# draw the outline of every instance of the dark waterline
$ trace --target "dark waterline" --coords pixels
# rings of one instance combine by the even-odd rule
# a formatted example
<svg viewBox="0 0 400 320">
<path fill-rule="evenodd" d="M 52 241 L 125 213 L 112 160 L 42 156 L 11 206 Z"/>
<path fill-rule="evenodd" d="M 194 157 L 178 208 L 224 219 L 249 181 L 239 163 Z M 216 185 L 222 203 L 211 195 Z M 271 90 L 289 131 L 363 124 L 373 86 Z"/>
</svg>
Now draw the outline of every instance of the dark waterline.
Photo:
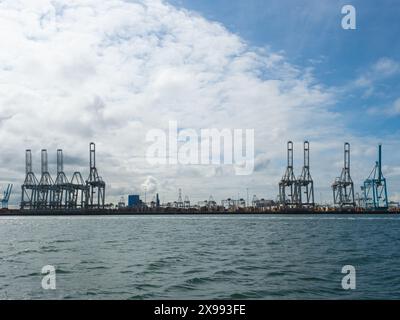
<svg viewBox="0 0 400 320">
<path fill-rule="evenodd" d="M 0 222 L 0 299 L 189 299 L 193 298 L 274 299 L 350 299 L 400 299 L 400 215 L 374 215 L 364 216 L 354 215 L 288 216 L 277 215 L 193 216 L 169 215 L 165 216 L 39 217 L 1 217 Z M 43 290 L 41 286 L 41 270 L 44 265 L 55 265 L 57 272 L 57 290 Z M 346 291 L 341 288 L 342 268 L 346 264 L 354 265 L 357 272 L 357 289 L 352 291 Z"/>
</svg>

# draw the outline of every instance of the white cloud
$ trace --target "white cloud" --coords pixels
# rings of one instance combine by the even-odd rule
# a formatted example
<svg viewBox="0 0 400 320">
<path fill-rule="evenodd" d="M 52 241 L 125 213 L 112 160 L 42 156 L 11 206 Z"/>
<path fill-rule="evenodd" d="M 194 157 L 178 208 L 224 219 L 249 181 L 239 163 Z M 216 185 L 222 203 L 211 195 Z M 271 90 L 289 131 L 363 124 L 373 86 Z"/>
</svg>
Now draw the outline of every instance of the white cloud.
<svg viewBox="0 0 400 320">
<path fill-rule="evenodd" d="M 355 80 L 355 87 L 365 88 L 364 97 L 368 97 L 375 93 L 375 85 L 381 81 L 396 75 L 400 73 L 400 63 L 392 59 L 386 57 L 382 57 L 373 64 Z"/>
<path fill-rule="evenodd" d="M 398 114 L 396 115 L 400 114 L 400 98 L 399 98 L 395 100 L 393 104 L 392 109 L 393 114 Z"/>
<path fill-rule="evenodd" d="M 372 107 L 367 110 L 367 112 L 371 115 L 381 115 L 389 117 L 400 115 L 400 98 L 397 98 L 393 103 L 388 106 L 378 107 Z"/>
<path fill-rule="evenodd" d="M 389 58 L 385 57 L 380 59 L 373 65 L 372 69 L 375 73 L 381 77 L 390 76 L 399 72 L 400 72 L 400 64 L 397 62 Z"/>
<path fill-rule="evenodd" d="M 387 177 L 400 177 L 400 166 L 386 166 L 382 169 L 385 169 Z"/>
<path fill-rule="evenodd" d="M 386 57 L 382 57 L 369 67 L 355 82 L 360 86 L 368 86 L 379 80 L 381 80 L 399 73 L 400 71 L 400 63 L 392 59 Z"/>
<path fill-rule="evenodd" d="M 143 191 L 151 193 L 153 193 L 157 192 L 158 185 L 158 181 L 155 177 L 151 176 L 147 176 L 145 180 L 142 184 L 141 186 L 142 186 Z"/>
<path fill-rule="evenodd" d="M 120 193 L 143 192 L 141 186 L 146 185 L 148 192 L 157 190 L 164 200 L 175 199 L 179 186 L 194 199 L 206 199 L 212 192 L 216 199 L 235 196 L 248 185 L 259 197 L 274 198 L 277 192 L 277 183 L 284 169 L 286 140 L 295 140 L 296 167 L 301 165 L 301 141 L 306 138 L 311 140 L 313 176 L 329 195 L 329 186 L 339 168 L 332 168 L 333 159 L 341 159 L 342 141 L 353 138 L 361 149 L 365 144 L 351 136 L 343 126 L 339 115 L 328 110 L 336 102 L 333 93 L 318 82 L 308 70 L 292 65 L 281 54 L 248 46 L 244 40 L 228 31 L 220 24 L 209 21 L 198 15 L 157 0 L 129 2 L 115 0 L 101 1 L 27 1 L 4 1 L 0 3 L 0 35 L 4 50 L 0 50 L 0 136 L 2 140 L 0 171 L 2 182 L 12 181 L 19 185 L 24 179 L 24 148 L 33 148 L 35 171 L 39 173 L 39 153 L 41 148 L 48 148 L 53 173 L 56 148 L 63 147 L 65 156 L 73 160 L 64 165 L 68 174 L 77 169 L 87 176 L 88 145 L 91 140 L 97 143 L 97 165 L 100 173 L 107 183 L 108 201 L 119 201 Z M 146 149 L 145 134 L 150 128 L 167 128 L 169 120 L 176 120 L 181 128 L 255 128 L 258 171 L 247 177 L 236 177 L 230 167 L 186 167 L 179 166 L 151 167 L 144 159 Z M 382 63 L 376 67 L 383 72 L 389 72 L 389 63 Z M 19 194 L 14 194 L 14 201 L 18 201 Z"/>
</svg>

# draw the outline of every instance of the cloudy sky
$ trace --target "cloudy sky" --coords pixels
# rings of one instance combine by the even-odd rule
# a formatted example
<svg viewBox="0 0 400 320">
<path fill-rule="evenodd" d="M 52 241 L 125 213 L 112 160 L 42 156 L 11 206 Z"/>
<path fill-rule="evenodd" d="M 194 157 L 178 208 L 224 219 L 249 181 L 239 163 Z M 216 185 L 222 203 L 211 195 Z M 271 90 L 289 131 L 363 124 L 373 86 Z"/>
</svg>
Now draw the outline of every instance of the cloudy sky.
<svg viewBox="0 0 400 320">
<path fill-rule="evenodd" d="M 88 176 L 88 144 L 96 141 L 98 171 L 107 184 L 107 202 L 115 202 L 131 193 L 143 194 L 146 187 L 148 201 L 158 192 L 162 201 L 176 200 L 179 187 L 193 201 L 207 199 L 211 193 L 215 199 L 246 197 L 246 187 L 250 194 L 274 200 L 278 191 L 277 184 L 285 169 L 286 141 L 293 140 L 295 152 L 295 174 L 301 173 L 302 142 L 308 138 L 311 148 L 311 170 L 316 186 L 316 201 L 331 201 L 330 184 L 341 171 L 343 142 L 350 141 L 352 149 L 352 175 L 357 190 L 374 165 L 377 143 L 383 143 L 384 173 L 388 179 L 389 198 L 400 201 L 400 43 L 398 39 L 400 28 L 400 2 L 393 1 L 351 1 L 357 11 L 357 30 L 341 29 L 341 9 L 345 1 L 306 1 L 258 0 L 240 1 L 224 0 L 118 1 L 14 0 L 0 2 L 0 138 L 0 184 L 14 183 L 13 204 L 20 202 L 20 186 L 24 179 L 24 149 L 32 148 L 35 173 L 40 177 L 40 149 L 48 148 L 51 173 L 55 176 L 56 148 L 63 148 L 65 158 L 65 170 L 69 176 L 77 170 Z M 169 120 L 177 121 L 179 129 L 226 128 L 254 129 L 256 165 L 253 175 L 236 176 L 231 166 L 178 165 L 152 166 L 146 160 L 146 133 L 153 128 L 167 129 Z"/>
</svg>

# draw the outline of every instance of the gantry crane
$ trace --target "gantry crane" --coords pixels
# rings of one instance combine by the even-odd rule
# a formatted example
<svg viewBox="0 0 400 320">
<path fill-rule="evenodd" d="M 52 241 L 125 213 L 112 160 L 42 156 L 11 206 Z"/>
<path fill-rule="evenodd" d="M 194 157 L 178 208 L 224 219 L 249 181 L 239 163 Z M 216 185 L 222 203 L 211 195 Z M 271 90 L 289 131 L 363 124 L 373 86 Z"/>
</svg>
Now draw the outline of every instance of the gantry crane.
<svg viewBox="0 0 400 320">
<path fill-rule="evenodd" d="M 304 145 L 304 165 L 300 176 L 297 182 L 298 192 L 298 200 L 302 207 L 314 207 L 314 185 L 313 180 L 311 176 L 310 169 L 310 160 L 309 155 L 310 151 L 309 142 L 305 140 Z"/>
<path fill-rule="evenodd" d="M 383 145 L 379 144 L 378 149 L 378 161 L 375 162 L 375 165 L 367 179 L 364 182 L 362 188 L 364 200 L 364 204 L 366 209 L 376 209 L 374 210 L 387 209 L 388 205 L 387 191 L 386 180 L 382 172 L 382 146 Z"/>
<path fill-rule="evenodd" d="M 355 207 L 354 192 L 354 185 L 350 173 L 350 145 L 347 141 L 344 145 L 344 165 L 340 177 L 337 177 L 332 185 L 334 204 L 335 204 L 342 208 L 345 207 Z"/>
<path fill-rule="evenodd" d="M 287 167 L 285 172 L 279 184 L 279 201 L 281 206 L 288 207 L 295 207 L 299 204 L 298 185 L 293 170 L 293 142 L 288 140 L 287 147 Z"/>
<path fill-rule="evenodd" d="M 13 184 L 8 184 L 8 185 L 3 194 L 3 198 L 1 200 L 2 205 L 2 209 L 8 209 L 8 204 L 10 196 L 12 190 Z"/>
</svg>

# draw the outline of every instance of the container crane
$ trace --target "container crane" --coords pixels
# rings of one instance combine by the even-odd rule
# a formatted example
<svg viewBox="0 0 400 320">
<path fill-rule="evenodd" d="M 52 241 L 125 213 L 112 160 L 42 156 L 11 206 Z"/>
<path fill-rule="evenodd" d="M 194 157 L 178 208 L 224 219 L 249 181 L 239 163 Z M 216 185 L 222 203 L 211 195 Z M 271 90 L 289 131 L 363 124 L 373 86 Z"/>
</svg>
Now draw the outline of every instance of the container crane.
<svg viewBox="0 0 400 320">
<path fill-rule="evenodd" d="M 8 184 L 8 185 L 3 194 L 3 198 L 1 200 L 2 205 L 2 209 L 8 209 L 8 203 L 10 196 L 12 190 L 13 184 Z"/>
</svg>

